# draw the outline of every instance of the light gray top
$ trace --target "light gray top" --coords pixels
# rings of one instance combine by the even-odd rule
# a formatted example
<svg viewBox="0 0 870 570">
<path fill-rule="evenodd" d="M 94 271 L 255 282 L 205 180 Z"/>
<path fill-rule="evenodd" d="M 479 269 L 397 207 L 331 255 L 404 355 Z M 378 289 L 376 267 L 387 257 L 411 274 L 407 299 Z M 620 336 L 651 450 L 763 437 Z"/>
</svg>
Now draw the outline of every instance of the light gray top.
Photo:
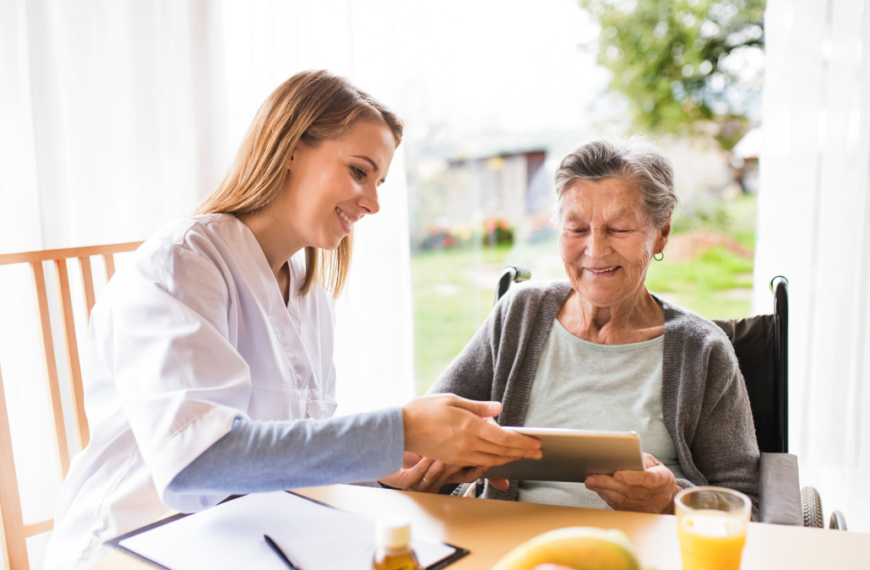
<svg viewBox="0 0 870 570">
<path fill-rule="evenodd" d="M 759 452 L 746 388 L 731 344 L 724 332 L 711 321 L 689 311 L 660 300 L 665 316 L 662 364 L 662 411 L 665 426 L 673 441 L 685 477 L 676 482 L 682 487 L 710 484 L 731 488 L 746 493 L 757 506 Z M 498 303 L 470 342 L 435 382 L 430 392 L 453 393 L 470 399 L 500 401 L 504 405 L 497 422 L 501 425 L 523 425 L 532 386 L 542 350 L 555 318 L 571 291 L 568 280 L 528 282 L 512 288 Z M 511 500 L 517 499 L 517 481 L 513 481 L 506 492 L 486 486 L 484 497 Z"/>
<path fill-rule="evenodd" d="M 595 430 L 634 431 L 638 433 L 643 451 L 654 456 L 672 470 L 677 478 L 684 478 L 673 441 L 664 424 L 661 401 L 663 336 L 644 342 L 621 345 L 596 344 L 576 337 L 555 320 L 544 344 L 530 394 L 524 425 L 531 427 L 554 427 Z M 597 493 L 589 490 L 581 483 L 534 481 L 519 481 L 518 501 L 603 509 L 609 508 Z"/>
</svg>

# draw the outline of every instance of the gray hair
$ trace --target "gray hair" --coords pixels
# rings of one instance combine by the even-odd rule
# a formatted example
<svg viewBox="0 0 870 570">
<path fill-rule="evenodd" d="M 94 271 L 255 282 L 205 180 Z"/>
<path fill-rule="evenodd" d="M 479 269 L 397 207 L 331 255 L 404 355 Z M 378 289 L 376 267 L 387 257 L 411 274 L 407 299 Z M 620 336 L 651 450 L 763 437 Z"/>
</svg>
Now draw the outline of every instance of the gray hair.
<svg viewBox="0 0 870 570">
<path fill-rule="evenodd" d="M 640 137 L 632 137 L 626 140 L 599 140 L 584 144 L 569 153 L 562 161 L 555 175 L 558 214 L 561 219 L 563 196 L 568 186 L 576 180 L 598 181 L 609 178 L 618 178 L 633 184 L 641 193 L 644 208 L 656 227 L 661 228 L 667 223 L 678 202 L 673 183 L 674 175 L 670 160 L 656 147 Z"/>
</svg>

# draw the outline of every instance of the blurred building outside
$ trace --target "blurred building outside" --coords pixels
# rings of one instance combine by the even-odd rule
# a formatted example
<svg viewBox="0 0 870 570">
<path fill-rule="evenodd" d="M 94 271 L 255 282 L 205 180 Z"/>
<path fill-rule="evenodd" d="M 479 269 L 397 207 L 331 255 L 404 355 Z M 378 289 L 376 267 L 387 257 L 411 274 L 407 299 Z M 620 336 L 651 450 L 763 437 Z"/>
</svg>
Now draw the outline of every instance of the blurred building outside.
<svg viewBox="0 0 870 570">
<path fill-rule="evenodd" d="M 744 193 L 757 193 L 759 189 L 759 158 L 762 146 L 762 130 L 760 126 L 750 129 L 732 150 L 731 164 L 735 170 L 735 178 Z"/>
<path fill-rule="evenodd" d="M 447 218 L 454 224 L 471 224 L 481 219 L 503 219 L 512 227 L 522 225 L 526 217 L 546 213 L 549 205 L 548 187 L 544 165 L 547 152 L 541 149 L 515 152 L 503 152 L 495 155 L 471 158 L 454 158 L 448 161 L 446 177 L 447 206 L 446 211 Z"/>
</svg>

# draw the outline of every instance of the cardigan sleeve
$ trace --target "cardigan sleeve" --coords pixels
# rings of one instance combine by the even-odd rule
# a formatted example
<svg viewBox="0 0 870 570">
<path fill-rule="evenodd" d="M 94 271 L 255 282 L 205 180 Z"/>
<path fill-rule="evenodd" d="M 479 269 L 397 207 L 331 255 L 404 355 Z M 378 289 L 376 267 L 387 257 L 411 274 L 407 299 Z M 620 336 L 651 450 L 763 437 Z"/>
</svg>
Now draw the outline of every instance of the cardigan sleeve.
<svg viewBox="0 0 870 570">
<path fill-rule="evenodd" d="M 747 390 L 732 347 L 726 339 L 717 339 L 712 344 L 708 353 L 706 387 L 702 400 L 700 414 L 692 443 L 690 447 L 693 461 L 710 485 L 725 487 L 739 491 L 749 496 L 754 505 L 753 512 L 757 513 L 758 497 L 758 467 L 760 456 Z"/>
</svg>

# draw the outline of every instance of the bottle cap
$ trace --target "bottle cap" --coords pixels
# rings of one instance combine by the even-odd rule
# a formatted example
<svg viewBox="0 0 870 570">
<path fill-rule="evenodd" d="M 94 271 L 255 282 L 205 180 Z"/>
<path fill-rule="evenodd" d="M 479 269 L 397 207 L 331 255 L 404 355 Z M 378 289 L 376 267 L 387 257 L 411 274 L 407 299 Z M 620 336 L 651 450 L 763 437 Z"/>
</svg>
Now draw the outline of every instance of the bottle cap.
<svg viewBox="0 0 870 570">
<path fill-rule="evenodd" d="M 384 548 L 395 549 L 404 548 L 409 546 L 411 538 L 410 525 L 410 521 L 404 517 L 391 517 L 387 518 L 379 519 L 376 524 L 376 541 L 377 545 Z"/>
</svg>

